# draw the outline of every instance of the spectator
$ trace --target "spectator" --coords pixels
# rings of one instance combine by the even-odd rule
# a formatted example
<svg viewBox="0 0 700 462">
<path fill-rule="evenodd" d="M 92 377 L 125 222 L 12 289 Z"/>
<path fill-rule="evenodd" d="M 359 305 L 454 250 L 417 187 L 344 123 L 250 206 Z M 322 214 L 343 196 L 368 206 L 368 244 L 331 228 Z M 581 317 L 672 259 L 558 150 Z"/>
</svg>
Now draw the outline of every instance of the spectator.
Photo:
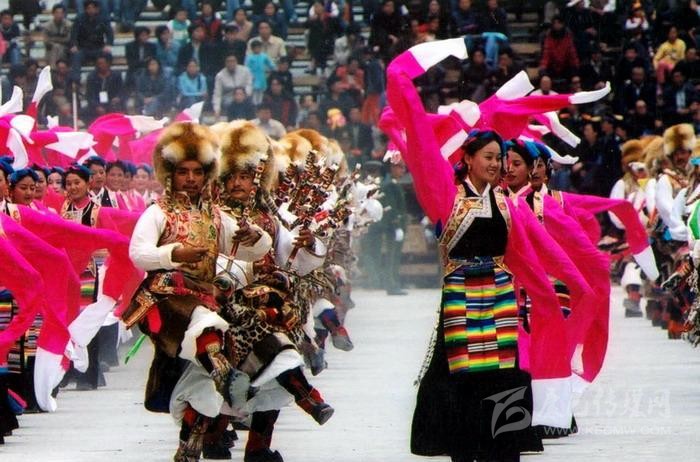
<svg viewBox="0 0 700 462">
<path fill-rule="evenodd" d="M 37 86 L 38 80 L 39 63 L 35 60 L 30 58 L 25 61 L 26 77 L 26 82 L 23 88 L 24 96 L 24 106 L 26 109 L 30 105 Z"/>
<path fill-rule="evenodd" d="M 679 31 L 680 39 L 684 41 L 688 45 L 696 45 L 696 32 L 700 23 L 700 14 L 698 10 L 698 6 L 696 0 L 690 0 L 688 1 L 678 2 L 674 16 L 675 16 L 673 24 Z"/>
<path fill-rule="evenodd" d="M 111 55 L 105 54 L 100 54 L 95 61 L 95 70 L 88 75 L 86 87 L 87 109 L 87 114 L 89 118 L 94 118 L 112 112 L 121 112 L 124 108 L 123 102 L 124 92 L 124 87 L 121 73 L 112 71 L 111 66 L 112 60 Z"/>
<path fill-rule="evenodd" d="M 441 6 L 437 0 L 430 0 L 427 7 L 427 11 L 425 15 L 425 22 L 432 25 L 430 30 L 434 33 L 436 38 L 440 40 L 449 38 L 452 29 L 450 21 L 451 19 L 448 13 Z"/>
<path fill-rule="evenodd" d="M 460 86 L 458 90 L 458 97 L 460 100 L 467 99 L 476 103 L 479 103 L 486 99 L 490 91 L 490 82 L 489 77 L 492 71 L 486 63 L 483 49 L 477 48 L 471 54 L 462 69 L 462 75 L 460 79 Z"/>
<path fill-rule="evenodd" d="M 566 8 L 563 15 L 565 24 L 571 32 L 578 57 L 583 58 L 588 58 L 592 42 L 596 40 L 598 33 L 593 15 L 584 0 L 572 0 L 567 4 L 571 7 Z"/>
<path fill-rule="evenodd" d="M 286 46 L 285 42 L 279 37 L 272 35 L 272 30 L 270 24 L 266 21 L 263 20 L 258 23 L 258 38 L 262 43 L 262 47 L 261 52 L 267 55 L 271 60 L 276 61 L 281 57 L 287 55 Z M 252 39 L 248 41 L 247 53 L 252 52 L 251 45 Z"/>
<path fill-rule="evenodd" d="M 281 57 L 277 63 L 277 68 L 271 72 L 268 78 L 268 86 L 273 78 L 279 79 L 282 83 L 285 92 L 290 95 L 294 95 L 294 90 L 293 77 L 290 71 L 291 59 L 288 57 Z"/>
<path fill-rule="evenodd" d="M 561 17 L 558 16 L 553 18 L 551 27 L 544 40 L 542 56 L 540 64 L 540 71 L 548 74 L 554 79 L 567 79 L 577 72 L 579 65 L 578 55 L 573 40 L 571 33 L 567 30 Z"/>
<path fill-rule="evenodd" d="M 208 95 L 208 87 L 206 77 L 200 71 L 199 65 L 196 60 L 192 59 L 188 63 L 186 67 L 186 71 L 179 75 L 177 81 L 177 86 L 180 97 L 179 108 L 184 109 L 198 102 L 204 101 Z"/>
<path fill-rule="evenodd" d="M 239 38 L 247 42 L 250 38 L 252 34 L 253 28 L 253 24 L 250 20 L 249 22 L 246 11 L 242 8 L 236 9 L 232 23 L 238 27 L 239 31 Z M 259 23 L 258 25 L 258 35 L 259 33 Z"/>
<path fill-rule="evenodd" d="M 591 51 L 591 57 L 581 66 L 580 73 L 582 83 L 583 90 L 592 90 L 600 85 L 613 80 L 613 70 L 611 66 L 603 57 L 600 47 L 594 46 Z"/>
<path fill-rule="evenodd" d="M 137 73 L 145 69 L 147 61 L 156 56 L 156 46 L 148 41 L 150 36 L 150 29 L 146 27 L 140 26 L 133 29 L 134 40 L 126 44 L 125 51 L 127 67 L 126 83 L 128 87 L 132 87 L 135 81 Z"/>
<path fill-rule="evenodd" d="M 133 30 L 136 23 L 139 19 L 142 12 L 145 8 L 148 0 L 116 0 L 115 3 L 121 2 L 120 9 L 121 16 L 120 21 L 120 32 L 130 32 Z"/>
<path fill-rule="evenodd" d="M 311 57 L 311 63 L 308 72 L 314 74 L 318 68 L 323 72 L 326 68 L 328 56 L 330 56 L 333 51 L 335 40 L 340 30 L 340 26 L 337 17 L 328 12 L 324 6 L 320 1 L 315 1 L 310 8 L 307 24 L 308 31 L 307 42 L 307 48 Z"/>
<path fill-rule="evenodd" d="M 144 115 L 160 118 L 171 109 L 174 94 L 171 79 L 166 76 L 159 62 L 156 58 L 149 58 L 146 63 L 146 67 L 139 74 L 136 79 L 135 98 L 136 109 Z"/>
<path fill-rule="evenodd" d="M 473 50 L 473 38 L 479 31 L 479 17 L 472 7 L 472 0 L 459 0 L 457 7 L 452 14 L 453 28 L 453 35 L 458 36 L 467 35 L 467 45 L 470 52 Z"/>
<path fill-rule="evenodd" d="M 227 115 L 229 121 L 238 119 L 251 120 L 255 117 L 255 109 L 250 99 L 246 93 L 244 87 L 238 87 L 234 89 L 233 96 L 233 104 L 229 105 Z"/>
<path fill-rule="evenodd" d="M 653 114 L 649 112 L 647 103 L 644 100 L 640 99 L 635 102 L 634 110 L 629 118 L 629 132 L 630 137 L 637 138 L 647 135 L 651 135 L 654 134 L 657 126 L 655 118 Z"/>
<path fill-rule="evenodd" d="M 549 95 L 557 95 L 558 93 L 552 90 L 552 80 L 548 75 L 544 75 L 540 77 L 539 85 L 537 89 L 534 90 L 529 94 L 534 96 Z"/>
<path fill-rule="evenodd" d="M 303 128 L 307 128 L 315 130 L 320 132 L 325 128 L 321 120 L 321 114 L 317 111 L 312 111 L 307 114 L 306 118 L 302 121 L 301 125 Z"/>
<path fill-rule="evenodd" d="M 377 123 L 379 119 L 381 108 L 381 101 L 384 96 L 386 87 L 386 83 L 383 63 L 378 54 L 368 47 L 365 47 L 363 54 L 362 59 L 365 64 L 365 99 L 362 108 L 362 119 L 364 123 L 373 125 Z"/>
<path fill-rule="evenodd" d="M 249 69 L 242 65 L 238 65 L 235 55 L 229 55 L 225 61 L 225 67 L 220 72 L 216 74 L 213 93 L 212 103 L 214 112 L 217 118 L 223 113 L 228 113 L 228 106 L 233 102 L 233 90 L 238 87 L 243 87 L 246 91 L 246 95 L 252 94 L 252 75 Z"/>
<path fill-rule="evenodd" d="M 643 9 L 640 4 L 635 4 L 637 5 L 633 7 L 629 16 L 625 22 L 624 29 L 626 33 L 630 34 L 635 31 L 640 30 L 645 34 L 649 29 L 649 24 L 647 20 Z"/>
<path fill-rule="evenodd" d="M 491 78 L 493 88 L 499 88 L 516 75 L 520 70 L 520 66 L 515 63 L 513 59 L 512 52 L 508 49 L 500 50 L 498 65 L 492 73 Z"/>
<path fill-rule="evenodd" d="M 270 81 L 270 85 L 264 96 L 263 103 L 272 108 L 272 118 L 280 121 L 288 130 L 292 130 L 296 124 L 297 119 L 298 107 L 295 99 L 292 93 L 288 93 L 284 88 L 282 81 L 273 77 Z"/>
<path fill-rule="evenodd" d="M 582 132 L 583 136 L 581 142 L 576 148 L 575 153 L 579 160 L 572 168 L 571 179 L 572 184 L 578 192 L 586 194 L 603 195 L 602 191 L 598 188 L 595 181 L 600 167 L 600 154 L 603 149 L 602 143 L 599 139 L 598 127 L 592 122 L 586 122 L 583 126 Z"/>
<path fill-rule="evenodd" d="M 223 28 L 223 22 L 215 11 L 212 0 L 205 0 L 201 6 L 201 14 L 194 22 L 194 24 L 202 26 L 205 32 L 205 36 L 204 41 L 211 45 L 216 45 L 221 41 Z"/>
<path fill-rule="evenodd" d="M 109 23 L 112 21 L 112 13 L 114 13 L 115 19 L 120 15 L 119 7 L 121 6 L 119 1 L 114 2 L 110 2 L 110 0 L 95 0 L 98 1 L 98 5 L 100 12 L 99 14 L 100 18 Z M 74 0 L 76 8 L 77 15 L 81 15 L 85 13 L 87 9 L 84 0 Z"/>
<path fill-rule="evenodd" d="M 33 21 L 42 11 L 43 7 L 39 0 L 9 0 L 9 8 L 12 15 L 19 14 L 23 14 L 23 25 L 26 32 L 30 31 Z"/>
<path fill-rule="evenodd" d="M 310 113 L 318 111 L 318 105 L 315 99 L 314 95 L 311 94 L 301 95 L 300 100 L 299 109 L 296 124 L 299 126 L 304 126 L 305 122 L 307 119 Z"/>
<path fill-rule="evenodd" d="M 686 49 L 685 58 L 677 63 L 673 70 L 680 70 L 691 84 L 696 87 L 700 84 L 700 60 L 698 57 L 696 46 L 691 46 Z"/>
<path fill-rule="evenodd" d="M 59 59 L 66 59 L 70 42 L 72 23 L 66 19 L 66 10 L 64 4 L 56 4 L 52 9 L 52 19 L 46 22 L 43 27 L 44 31 L 44 41 L 46 49 L 46 53 L 45 58 L 48 64 L 53 68 Z"/>
<path fill-rule="evenodd" d="M 354 159 L 350 167 L 353 168 L 355 163 L 361 163 L 369 159 L 370 154 L 374 148 L 374 144 L 372 134 L 372 130 L 370 126 L 362 122 L 360 107 L 352 107 L 349 112 L 349 120 L 346 126 L 346 130 L 349 135 L 350 150 L 347 151 L 349 159 Z"/>
<path fill-rule="evenodd" d="M 384 57 L 387 63 L 397 53 L 396 47 L 402 35 L 405 34 L 407 25 L 403 16 L 397 8 L 394 0 L 383 0 L 381 9 L 374 14 L 371 21 L 371 29 L 369 42 L 371 46 L 378 46 L 380 54 Z"/>
<path fill-rule="evenodd" d="M 328 85 L 329 89 L 329 95 L 322 100 L 319 106 L 319 111 L 323 117 L 326 115 L 329 109 L 336 108 L 340 109 L 344 116 L 347 116 L 351 107 L 355 106 L 355 102 L 352 97 L 345 92 L 341 81 L 336 77 L 329 79 Z"/>
<path fill-rule="evenodd" d="M 486 9 L 481 16 L 479 29 L 484 39 L 484 49 L 488 65 L 495 65 L 498 58 L 500 48 L 508 44 L 508 39 L 509 35 L 506 11 L 498 5 L 498 0 L 488 0 Z"/>
<path fill-rule="evenodd" d="M 647 72 L 649 69 L 643 58 L 640 58 L 637 49 L 633 44 L 629 44 L 624 47 L 623 56 L 617 64 L 615 72 L 616 88 L 620 88 L 625 82 L 631 78 L 633 69 L 637 67 L 642 67 Z"/>
<path fill-rule="evenodd" d="M 686 81 L 685 75 L 679 70 L 673 70 L 671 82 L 666 88 L 663 93 L 663 104 L 664 124 L 668 126 L 681 123 L 691 123 L 693 119 L 693 113 L 697 110 L 698 106 L 697 96 L 693 87 L 690 83 Z"/>
<path fill-rule="evenodd" d="M 20 36 L 20 31 L 18 25 L 14 21 L 12 13 L 8 10 L 4 10 L 0 12 L 0 33 L 7 44 L 7 49 L 3 57 L 3 62 L 9 62 L 12 66 L 21 63 L 21 55 L 18 40 Z"/>
<path fill-rule="evenodd" d="M 187 16 L 187 10 L 183 8 L 177 8 L 174 18 L 167 22 L 167 26 L 171 33 L 174 41 L 180 44 L 180 47 L 185 46 L 189 41 L 189 30 L 191 23 Z"/>
<path fill-rule="evenodd" d="M 655 54 L 653 60 L 653 64 L 656 71 L 657 84 L 660 92 L 663 85 L 666 81 L 667 76 L 677 63 L 681 61 L 685 55 L 686 47 L 685 43 L 678 38 L 678 29 L 673 25 L 668 32 L 667 41 L 661 44 Z"/>
<path fill-rule="evenodd" d="M 219 70 L 211 64 L 215 64 L 215 57 L 216 49 L 204 41 L 205 37 L 205 30 L 203 26 L 199 25 L 194 25 L 190 27 L 190 42 L 181 48 L 178 53 L 178 65 L 176 71 L 177 75 L 183 72 L 190 60 L 194 59 L 197 63 L 203 73 L 209 78 Z"/>
<path fill-rule="evenodd" d="M 286 40 L 288 35 L 287 20 L 284 14 L 278 11 L 277 7 L 273 2 L 269 1 L 265 5 L 262 14 L 254 18 L 255 22 L 264 21 L 268 22 L 272 29 L 272 34 Z"/>
<path fill-rule="evenodd" d="M 220 52 L 220 67 L 223 67 L 226 55 L 234 54 L 239 62 L 245 62 L 247 45 L 246 41 L 240 38 L 240 34 L 238 26 L 234 24 L 229 24 L 224 27 L 224 39 L 219 48 Z"/>
<path fill-rule="evenodd" d="M 631 77 L 618 92 L 617 97 L 618 101 L 617 110 L 619 114 L 631 114 L 635 111 L 635 107 L 638 100 L 642 100 L 646 102 L 648 108 L 655 113 L 656 105 L 656 90 L 653 84 L 646 79 L 646 73 L 643 67 L 639 66 L 633 68 Z"/>
<path fill-rule="evenodd" d="M 95 0 L 86 0 L 84 4 L 85 9 L 85 13 L 77 16 L 71 32 L 71 66 L 74 81 L 79 82 L 83 63 L 86 59 L 95 61 L 98 56 L 111 53 L 111 46 L 114 40 L 114 35 L 110 24 L 105 20 L 100 17 L 100 10 L 99 3 Z"/>
<path fill-rule="evenodd" d="M 345 34 L 335 40 L 334 47 L 334 59 L 337 65 L 346 65 L 351 55 L 359 54 L 364 47 L 364 39 L 360 33 L 360 30 L 358 26 L 354 24 L 350 24 L 347 28 Z"/>
<path fill-rule="evenodd" d="M 253 38 L 251 45 L 252 53 L 246 57 L 245 66 L 249 69 L 253 79 L 252 100 L 253 104 L 257 106 L 262 102 L 263 94 L 267 88 L 267 74 L 275 69 L 275 65 L 266 54 L 261 53 L 262 43 L 257 38 Z"/>
<path fill-rule="evenodd" d="M 346 66 L 340 66 L 336 69 L 335 74 L 340 80 L 343 90 L 352 96 L 358 105 L 362 103 L 365 85 L 364 76 L 364 72 L 360 67 L 360 58 L 356 56 L 351 58 Z"/>
<path fill-rule="evenodd" d="M 165 76 L 169 78 L 172 77 L 177 66 L 179 49 L 180 49 L 180 42 L 173 40 L 170 29 L 167 26 L 161 25 L 156 28 L 156 34 L 157 40 L 155 44 L 156 56 L 162 67 Z"/>
<path fill-rule="evenodd" d="M 51 69 L 51 77 L 53 89 L 50 93 L 47 98 L 46 114 L 58 115 L 61 125 L 65 125 L 65 121 L 69 120 L 72 116 L 72 101 L 73 83 L 70 76 L 70 68 L 67 61 L 63 59 L 59 59 Z"/>
<path fill-rule="evenodd" d="M 276 120 L 272 119 L 272 115 L 271 106 L 262 103 L 257 110 L 257 118 L 252 121 L 252 122 L 264 131 L 270 138 L 277 140 L 286 134 L 286 131 L 282 123 Z"/>
</svg>

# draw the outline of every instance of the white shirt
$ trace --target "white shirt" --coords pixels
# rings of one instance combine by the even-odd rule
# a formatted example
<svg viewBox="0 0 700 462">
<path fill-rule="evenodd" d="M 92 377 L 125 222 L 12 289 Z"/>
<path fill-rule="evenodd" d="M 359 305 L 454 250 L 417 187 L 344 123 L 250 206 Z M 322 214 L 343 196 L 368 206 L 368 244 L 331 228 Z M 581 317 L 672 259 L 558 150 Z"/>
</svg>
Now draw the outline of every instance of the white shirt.
<svg viewBox="0 0 700 462">
<path fill-rule="evenodd" d="M 664 224 L 668 227 L 672 240 L 684 241 L 688 240 L 687 229 L 681 215 L 682 211 L 679 211 L 676 203 L 676 199 L 673 195 L 673 189 L 668 176 L 664 174 L 658 180 L 656 186 L 656 196 L 655 204 L 659 214 Z M 676 195 L 685 197 L 684 189 Z"/>
<path fill-rule="evenodd" d="M 181 264 L 172 260 L 172 253 L 175 248 L 183 247 L 183 243 L 172 243 L 159 246 L 158 242 L 165 229 L 167 219 L 160 205 L 156 203 L 148 207 L 140 217 L 134 229 L 129 248 L 129 255 L 136 266 L 145 271 L 151 271 L 161 269 L 171 270 L 179 268 Z M 244 261 L 254 261 L 263 257 L 271 249 L 272 239 L 268 234 L 256 226 L 251 226 L 262 234 L 261 238 L 251 247 L 239 246 L 236 257 Z M 219 253 L 230 254 L 233 244 L 233 237 L 238 229 L 237 220 L 221 212 L 221 232 L 219 236 Z"/>
</svg>

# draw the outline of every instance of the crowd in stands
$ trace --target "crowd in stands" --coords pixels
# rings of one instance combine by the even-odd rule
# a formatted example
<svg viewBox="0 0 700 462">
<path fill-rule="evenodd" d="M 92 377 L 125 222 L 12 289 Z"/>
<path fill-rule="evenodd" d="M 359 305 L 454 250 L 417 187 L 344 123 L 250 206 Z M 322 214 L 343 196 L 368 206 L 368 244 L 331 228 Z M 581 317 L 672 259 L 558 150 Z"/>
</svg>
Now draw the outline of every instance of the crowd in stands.
<svg viewBox="0 0 700 462">
<path fill-rule="evenodd" d="M 540 94 L 597 89 L 611 81 L 613 91 L 606 101 L 561 112 L 563 122 L 583 139 L 574 152 L 582 161 L 572 168 L 559 169 L 552 180 L 559 188 L 604 195 L 620 174 L 619 147 L 626 139 L 660 132 L 664 126 L 681 122 L 700 124 L 698 105 L 700 66 L 695 33 L 700 21 L 697 1 L 643 1 L 589 0 L 513 2 L 504 6 L 497 0 L 405 0 L 362 0 L 362 21 L 355 17 L 350 0 L 309 1 L 307 13 L 300 19 L 295 10 L 295 1 L 241 0 L 70 0 L 66 2 L 10 1 L 10 9 L 0 13 L 0 51 L 9 68 L 2 82 L 3 100 L 9 98 L 13 84 L 22 87 L 26 98 L 31 98 L 40 63 L 27 57 L 30 46 L 21 45 L 34 28 L 42 34 L 46 53 L 43 62 L 52 66 L 54 90 L 41 113 L 59 115 L 63 123 L 72 124 L 72 94 L 77 91 L 80 121 L 86 124 L 105 113 L 120 111 L 162 117 L 203 100 L 206 112 L 220 119 L 253 118 L 274 138 L 294 127 L 312 127 L 338 139 L 357 162 L 381 158 L 383 146 L 375 126 L 384 101 L 385 67 L 392 57 L 418 42 L 466 35 L 470 57 L 465 62 L 445 61 L 419 79 L 420 92 L 428 109 L 465 98 L 481 102 L 522 69 L 527 69 Z M 531 41 L 540 43 L 536 64 L 515 53 L 509 20 L 520 21 L 527 8 L 537 13 L 537 21 L 529 31 Z M 291 67 L 305 53 L 286 41 L 291 28 L 305 28 L 307 73 L 317 77 L 312 91 L 296 92 Z M 112 53 L 116 34 L 133 33 L 133 39 L 125 47 L 126 72 L 115 70 Z M 139 19 L 146 7 L 162 11 L 162 22 L 152 30 Z M 38 14 L 51 3 L 49 20 L 40 23 Z"/>
</svg>

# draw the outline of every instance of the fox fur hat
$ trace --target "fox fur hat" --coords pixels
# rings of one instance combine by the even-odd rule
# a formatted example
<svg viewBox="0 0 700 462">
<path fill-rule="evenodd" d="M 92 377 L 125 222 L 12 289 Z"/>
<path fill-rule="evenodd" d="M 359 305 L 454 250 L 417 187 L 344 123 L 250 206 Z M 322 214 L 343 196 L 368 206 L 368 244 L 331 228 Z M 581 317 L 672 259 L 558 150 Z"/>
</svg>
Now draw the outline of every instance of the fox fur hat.
<svg viewBox="0 0 700 462">
<path fill-rule="evenodd" d="M 190 122 L 176 122 L 165 128 L 159 138 L 153 154 L 153 165 L 157 180 L 165 187 L 169 184 L 176 167 L 181 162 L 191 160 L 201 163 L 205 171 L 207 183 L 215 179 L 218 173 L 219 155 L 219 146 L 217 136 L 206 126 Z"/>
<path fill-rule="evenodd" d="M 262 159 L 270 156 L 270 141 L 266 134 L 258 127 L 249 121 L 243 120 L 236 120 L 229 123 L 219 136 L 221 149 L 221 158 L 220 177 L 225 177 L 236 171 L 247 170 L 254 170 Z"/>
<path fill-rule="evenodd" d="M 663 138 L 660 136 L 647 136 L 642 139 L 645 146 L 643 152 L 643 162 L 645 163 L 647 171 L 650 177 L 654 178 L 660 173 L 668 159 L 664 152 L 664 147 Z"/>
<path fill-rule="evenodd" d="M 621 148 L 621 162 L 622 168 L 625 172 L 628 168 L 628 165 L 633 162 L 640 162 L 643 160 L 644 150 L 644 145 L 641 141 L 636 139 L 632 139 L 624 143 Z"/>
<path fill-rule="evenodd" d="M 691 152 L 695 146 L 696 137 L 695 136 L 694 127 L 690 124 L 686 124 L 684 123 L 671 126 L 665 130 L 663 135 L 664 151 L 665 155 L 670 156 L 679 149 L 683 149 Z"/>
</svg>

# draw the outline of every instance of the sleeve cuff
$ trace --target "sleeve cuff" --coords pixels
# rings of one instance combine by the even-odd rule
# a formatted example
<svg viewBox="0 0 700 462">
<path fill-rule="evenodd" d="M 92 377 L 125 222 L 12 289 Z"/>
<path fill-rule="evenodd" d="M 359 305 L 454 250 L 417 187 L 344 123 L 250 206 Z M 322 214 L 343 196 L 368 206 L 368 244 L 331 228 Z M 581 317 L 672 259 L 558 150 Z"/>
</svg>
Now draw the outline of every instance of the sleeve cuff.
<svg viewBox="0 0 700 462">
<path fill-rule="evenodd" d="M 160 263 L 162 268 L 167 269 L 171 269 L 180 268 L 181 264 L 172 260 L 172 253 L 174 249 L 182 247 L 182 243 L 171 243 L 173 244 L 168 244 L 158 247 L 158 254 Z"/>
</svg>

